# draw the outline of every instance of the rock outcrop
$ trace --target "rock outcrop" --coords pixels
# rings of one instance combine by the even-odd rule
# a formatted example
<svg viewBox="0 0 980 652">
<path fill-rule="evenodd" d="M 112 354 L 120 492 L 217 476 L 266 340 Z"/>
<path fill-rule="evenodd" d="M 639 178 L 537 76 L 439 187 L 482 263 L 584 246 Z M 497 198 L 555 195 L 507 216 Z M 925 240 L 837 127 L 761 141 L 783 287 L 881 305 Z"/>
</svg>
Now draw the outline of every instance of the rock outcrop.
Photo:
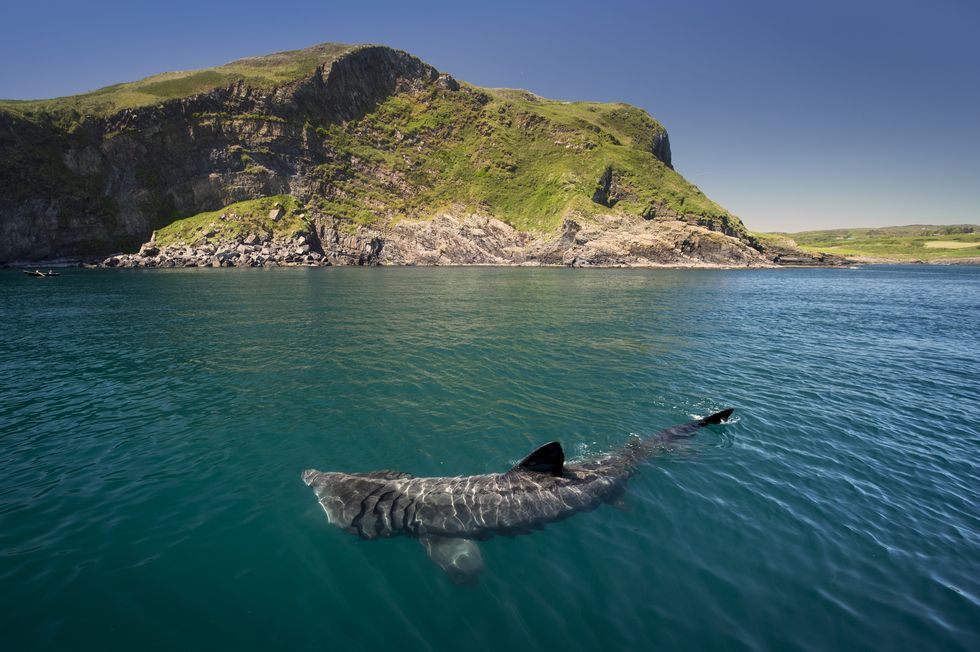
<svg viewBox="0 0 980 652">
<path fill-rule="evenodd" d="M 52 112 L 28 117 L 0 110 L 0 262 L 15 259 L 94 254 L 101 251 L 138 246 L 151 231 L 177 218 L 263 195 L 308 193 L 307 171 L 329 160 L 331 152 L 309 125 L 336 123 L 367 113 L 386 97 L 441 80 L 444 85 L 454 85 L 430 66 L 405 53 L 385 47 L 363 47 L 318 68 L 309 77 L 268 90 L 240 82 L 202 94 L 100 116 Z M 249 153 L 262 151 L 262 164 L 254 163 Z"/>
<path fill-rule="evenodd" d="M 773 260 L 738 220 L 673 171 L 667 130 L 641 110 L 624 105 L 554 102 L 523 91 L 481 89 L 460 83 L 407 53 L 380 46 L 324 46 L 241 61 L 211 70 L 153 78 L 72 98 L 24 103 L 0 102 L 0 262 L 71 256 L 104 256 L 113 251 L 135 252 L 103 259 L 106 266 L 233 266 L 327 264 L 765 265 Z M 302 233 L 280 227 L 274 214 L 255 233 L 201 232 L 158 245 L 149 235 L 184 218 L 241 202 L 282 195 L 296 200 L 308 217 Z"/>
<path fill-rule="evenodd" d="M 446 213 L 426 221 L 404 221 L 382 230 L 363 227 L 351 230 L 346 222 L 322 214 L 312 218 L 309 230 L 286 239 L 252 233 L 232 240 L 208 240 L 192 244 L 178 243 L 160 247 L 152 240 L 144 244 L 136 254 L 119 254 L 108 257 L 101 264 L 107 267 L 229 267 L 392 265 L 497 265 L 594 267 L 651 266 L 689 266 L 757 267 L 773 265 L 763 254 L 742 241 L 708 229 L 677 220 L 652 221 L 637 217 L 608 216 L 581 221 L 566 220 L 557 234 L 534 234 L 520 231 L 492 216 L 473 214 L 458 216 Z"/>
</svg>

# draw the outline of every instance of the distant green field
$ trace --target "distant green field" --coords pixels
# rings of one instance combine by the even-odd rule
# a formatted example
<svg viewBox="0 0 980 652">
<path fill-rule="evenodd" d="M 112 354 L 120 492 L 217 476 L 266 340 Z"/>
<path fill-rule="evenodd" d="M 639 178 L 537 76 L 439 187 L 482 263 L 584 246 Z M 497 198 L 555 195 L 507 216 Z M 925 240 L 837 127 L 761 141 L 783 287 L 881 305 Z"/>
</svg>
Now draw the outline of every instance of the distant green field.
<svg viewBox="0 0 980 652">
<path fill-rule="evenodd" d="M 910 225 L 910 226 L 832 230 L 766 234 L 768 237 L 793 239 L 805 251 L 829 253 L 847 257 L 852 256 L 889 258 L 899 260 L 935 260 L 980 257 L 980 226 L 976 225 Z"/>
</svg>

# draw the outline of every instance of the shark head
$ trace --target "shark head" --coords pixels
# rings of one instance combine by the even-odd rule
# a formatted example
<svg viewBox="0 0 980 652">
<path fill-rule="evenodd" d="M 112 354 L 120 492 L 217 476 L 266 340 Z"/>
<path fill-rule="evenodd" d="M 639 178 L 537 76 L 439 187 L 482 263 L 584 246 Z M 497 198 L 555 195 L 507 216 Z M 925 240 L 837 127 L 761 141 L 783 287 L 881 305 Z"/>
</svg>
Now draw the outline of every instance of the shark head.
<svg viewBox="0 0 980 652">
<path fill-rule="evenodd" d="M 350 519 L 345 517 L 345 511 L 349 511 L 350 506 L 346 498 L 345 479 L 349 477 L 348 474 L 337 472 L 321 472 L 314 469 L 307 469 L 302 474 L 303 481 L 314 490 L 317 496 L 330 524 L 344 528 Z"/>
<path fill-rule="evenodd" d="M 411 474 L 393 471 L 380 471 L 364 473 L 323 472 L 313 469 L 308 469 L 302 472 L 302 480 L 313 489 L 330 523 L 347 531 L 365 538 L 374 538 L 378 536 L 390 536 L 396 533 L 390 531 L 390 513 L 386 528 L 360 527 L 364 524 L 365 510 L 371 511 L 377 504 L 379 499 L 394 493 L 385 491 L 392 481 L 413 478 Z M 374 525 L 379 524 L 373 515 L 367 520 Z"/>
</svg>

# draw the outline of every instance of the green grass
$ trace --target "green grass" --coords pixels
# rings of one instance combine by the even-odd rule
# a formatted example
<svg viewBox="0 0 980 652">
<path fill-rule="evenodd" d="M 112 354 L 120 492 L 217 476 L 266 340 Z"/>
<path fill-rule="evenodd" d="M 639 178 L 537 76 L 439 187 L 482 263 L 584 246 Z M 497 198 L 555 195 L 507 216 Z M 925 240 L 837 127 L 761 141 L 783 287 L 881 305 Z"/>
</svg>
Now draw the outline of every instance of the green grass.
<svg viewBox="0 0 980 652">
<path fill-rule="evenodd" d="M 980 257 L 980 225 L 950 225 L 946 226 L 910 225 L 911 226 L 813 231 L 794 233 L 766 234 L 771 237 L 792 238 L 804 251 L 830 253 L 847 257 L 873 257 L 900 260 L 919 260 L 928 261 Z M 953 242 L 971 246 L 956 248 L 933 248 L 926 245 L 931 242 Z"/>
<path fill-rule="evenodd" d="M 0 100 L 0 109 L 28 117 L 35 112 L 58 113 L 76 113 L 80 115 L 107 116 L 124 109 L 156 105 L 168 100 L 196 95 L 242 82 L 256 88 L 272 88 L 309 76 L 321 65 L 328 64 L 342 55 L 364 46 L 355 46 L 327 43 L 306 49 L 276 53 L 264 56 L 241 59 L 222 66 L 207 69 L 164 73 L 133 82 L 113 85 L 80 95 L 42 100 Z"/>
<path fill-rule="evenodd" d="M 750 235 L 763 244 L 778 247 L 782 247 L 793 248 L 797 247 L 797 243 L 787 234 L 776 233 L 750 232 Z"/>
<path fill-rule="evenodd" d="M 555 229 L 565 217 L 613 213 L 642 214 L 655 204 L 666 204 L 680 213 L 696 214 L 712 220 L 727 220 L 740 229 L 742 224 L 655 157 L 649 149 L 653 136 L 664 128 L 643 111 L 627 105 L 545 100 L 524 91 L 479 88 L 465 85 L 460 93 L 431 88 L 423 92 L 390 97 L 372 113 L 344 125 L 319 126 L 316 133 L 337 152 L 337 161 L 319 168 L 323 183 L 334 194 L 324 204 L 324 209 L 364 224 L 378 219 L 427 218 L 453 205 L 491 213 L 522 230 L 543 231 Z M 624 196 L 613 209 L 591 201 L 597 182 L 609 165 Z M 391 186 L 378 180 L 400 180 Z"/>
<path fill-rule="evenodd" d="M 444 211 L 468 211 L 494 215 L 523 231 L 554 231 L 567 217 L 586 218 L 602 213 L 641 215 L 655 204 L 665 204 L 698 222 L 724 223 L 737 230 L 743 229 L 740 222 L 651 154 L 650 143 L 664 128 L 643 111 L 627 105 L 544 100 L 525 91 L 485 90 L 467 85 L 457 93 L 430 86 L 425 90 L 391 96 L 370 113 L 348 123 L 307 126 L 332 154 L 333 160 L 315 167 L 312 172 L 314 191 L 308 201 L 323 213 L 361 226 L 404 219 L 426 219 Z M 621 199 L 612 208 L 591 201 L 595 187 L 604 170 L 611 165 Z M 183 220 L 179 237 L 167 228 L 157 238 L 193 240 L 210 228 L 211 212 Z M 247 173 L 264 174 L 267 170 L 253 161 L 246 150 L 236 147 Z M 238 203 L 223 212 L 248 210 Z"/>
<path fill-rule="evenodd" d="M 238 202 L 218 210 L 202 213 L 175 221 L 157 231 L 156 240 L 157 244 L 163 246 L 182 242 L 190 245 L 199 242 L 206 237 L 216 241 L 230 241 L 252 233 L 264 237 L 291 237 L 308 230 L 309 224 L 306 218 L 294 213 L 297 209 L 302 210 L 302 204 L 292 196 L 278 195 L 263 198 Z M 286 212 L 278 221 L 270 220 L 269 213 L 279 203 Z M 222 214 L 228 215 L 226 219 L 221 219 Z"/>
<path fill-rule="evenodd" d="M 248 120 L 282 122 L 281 137 L 313 139 L 312 148 L 325 153 L 327 161 L 313 167 L 307 205 L 355 224 L 393 223 L 406 218 L 426 219 L 446 210 L 491 214 L 524 231 L 548 232 L 559 227 L 565 218 L 588 219 L 600 214 L 643 215 L 667 205 L 690 222 L 746 234 L 740 221 L 655 157 L 650 147 L 666 129 L 641 109 L 620 103 L 549 101 L 525 90 L 485 89 L 462 83 L 460 91 L 448 91 L 429 83 L 423 88 L 390 96 L 369 113 L 346 123 L 310 124 L 315 116 L 302 116 L 303 124 L 288 122 L 283 117 L 256 113 L 196 113 L 194 120 L 237 121 Z M 168 73 L 74 97 L 30 102 L 0 102 L 0 109 L 16 113 L 40 127 L 52 123 L 69 135 L 86 114 L 107 115 L 124 108 L 152 105 L 242 81 L 254 87 L 268 88 L 300 79 L 359 46 L 325 45 L 249 59 L 206 70 Z M 256 175 L 276 174 L 277 159 L 244 142 L 227 145 L 245 173 Z M 179 221 L 159 231 L 158 238 L 194 240 L 210 229 L 216 213 L 203 213 Z M 140 182 L 151 193 L 145 211 L 160 225 L 174 219 L 172 198 L 159 183 Z M 247 213 L 250 228 L 280 229 L 279 225 L 260 224 L 269 200 L 287 201 L 281 197 L 236 204 L 221 211 Z M 607 168 L 613 170 L 613 206 L 601 205 L 592 199 L 600 179 Z M 101 138 L 140 138 L 137 132 L 117 131 Z M 222 223 L 219 228 L 238 228 Z"/>
</svg>

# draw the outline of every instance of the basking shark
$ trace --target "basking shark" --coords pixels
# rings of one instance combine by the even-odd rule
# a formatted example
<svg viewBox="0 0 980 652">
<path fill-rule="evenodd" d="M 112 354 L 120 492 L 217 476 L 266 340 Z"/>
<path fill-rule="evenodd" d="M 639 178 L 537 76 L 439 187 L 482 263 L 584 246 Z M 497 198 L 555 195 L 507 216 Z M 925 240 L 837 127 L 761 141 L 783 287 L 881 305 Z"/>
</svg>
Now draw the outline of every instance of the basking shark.
<svg viewBox="0 0 980 652">
<path fill-rule="evenodd" d="M 431 559 L 456 583 L 473 583 L 484 566 L 477 542 L 499 535 L 512 536 L 526 533 L 579 512 L 588 511 L 620 497 L 637 466 L 657 450 L 675 440 L 687 438 L 706 425 L 722 423 L 734 410 L 727 409 L 701 419 L 668 428 L 646 439 L 634 439 L 611 453 L 566 465 L 563 449 L 557 440 L 539 447 L 506 473 L 451 477 L 416 477 L 408 473 L 387 470 L 365 473 L 322 472 L 312 469 L 302 472 L 302 480 L 313 489 L 330 523 L 365 539 L 400 536 L 415 537 L 422 543 Z"/>
</svg>

